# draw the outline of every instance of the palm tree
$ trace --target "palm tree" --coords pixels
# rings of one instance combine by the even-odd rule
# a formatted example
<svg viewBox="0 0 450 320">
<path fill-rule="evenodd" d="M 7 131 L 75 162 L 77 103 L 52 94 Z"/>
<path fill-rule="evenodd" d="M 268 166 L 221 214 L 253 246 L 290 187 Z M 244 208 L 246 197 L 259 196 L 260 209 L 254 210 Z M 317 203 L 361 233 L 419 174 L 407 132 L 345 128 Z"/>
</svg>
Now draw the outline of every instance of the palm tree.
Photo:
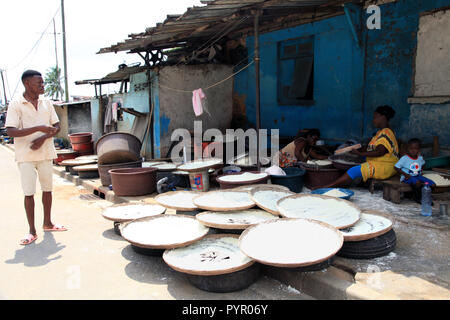
<svg viewBox="0 0 450 320">
<path fill-rule="evenodd" d="M 64 90 L 61 85 L 61 69 L 56 66 L 51 68 L 47 71 L 44 82 L 45 86 L 45 96 L 50 96 L 53 100 L 57 100 L 64 95 Z"/>
</svg>

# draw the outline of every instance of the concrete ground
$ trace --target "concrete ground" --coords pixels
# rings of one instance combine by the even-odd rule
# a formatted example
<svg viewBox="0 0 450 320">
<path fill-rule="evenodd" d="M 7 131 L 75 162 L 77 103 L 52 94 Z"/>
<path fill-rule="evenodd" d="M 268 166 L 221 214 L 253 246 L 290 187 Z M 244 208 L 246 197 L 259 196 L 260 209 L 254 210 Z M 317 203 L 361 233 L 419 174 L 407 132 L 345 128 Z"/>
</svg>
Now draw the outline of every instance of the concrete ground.
<svg viewBox="0 0 450 320">
<path fill-rule="evenodd" d="M 0 296 L 9 299 L 36 299 L 93 299 L 322 299 L 349 299 L 364 300 L 387 299 L 450 299 L 450 219 L 437 214 L 439 202 L 449 203 L 450 193 L 434 194 L 433 216 L 429 218 L 421 217 L 419 205 L 405 198 L 400 205 L 382 200 L 382 191 L 378 190 L 373 195 L 363 189 L 356 189 L 352 201 L 362 209 L 377 210 L 391 214 L 395 220 L 394 228 L 397 238 L 397 247 L 389 255 L 375 259 L 357 260 L 335 257 L 331 266 L 324 270 L 315 272 L 299 272 L 291 269 L 264 267 L 264 275 L 248 289 L 236 293 L 218 294 L 207 293 L 194 288 L 179 274 L 167 267 L 161 259 L 141 256 L 133 252 L 127 243 L 113 233 L 112 223 L 101 218 L 101 209 L 113 203 L 130 202 L 154 202 L 153 196 L 119 198 L 111 191 L 101 186 L 99 180 L 83 180 L 66 173 L 63 167 L 54 166 L 56 186 L 54 200 L 55 221 L 66 225 L 72 230 L 66 233 L 44 234 L 40 232 L 37 243 L 23 248 L 18 245 L 18 240 L 26 231 L 26 223 L 17 171 L 8 146 L 0 148 L 0 173 L 9 181 L 1 186 L 9 212 L 15 212 L 11 224 L 2 224 L 1 238 L 4 243 L 0 250 L 0 267 L 8 272 L 0 272 Z M 24 292 L 17 282 L 24 284 L 30 283 L 29 289 Z M 41 211 L 37 209 L 38 220 Z M 49 282 L 51 276 L 56 279 Z"/>
<path fill-rule="evenodd" d="M 208 300 L 213 299 L 230 300 L 308 300 L 312 298 L 296 289 L 264 275 L 256 282 L 248 288 L 238 292 L 221 294 L 202 291 L 192 286 L 183 275 L 169 268 L 161 258 L 144 256 L 134 252 L 128 243 L 114 233 L 113 223 L 101 217 L 102 208 L 113 204 L 93 195 L 92 191 L 54 175 L 53 222 L 62 224 L 68 227 L 70 231 L 55 233 L 43 233 L 42 228 L 42 215 L 41 193 L 39 189 L 35 198 L 36 206 L 36 226 L 39 238 L 34 243 L 27 246 L 19 246 L 19 241 L 28 231 L 18 170 L 14 160 L 13 152 L 4 146 L 0 146 L 0 171 L 1 181 L 0 188 L 2 203 L 2 221 L 0 228 L 0 299 L 17 300 L 146 300 Z"/>
</svg>

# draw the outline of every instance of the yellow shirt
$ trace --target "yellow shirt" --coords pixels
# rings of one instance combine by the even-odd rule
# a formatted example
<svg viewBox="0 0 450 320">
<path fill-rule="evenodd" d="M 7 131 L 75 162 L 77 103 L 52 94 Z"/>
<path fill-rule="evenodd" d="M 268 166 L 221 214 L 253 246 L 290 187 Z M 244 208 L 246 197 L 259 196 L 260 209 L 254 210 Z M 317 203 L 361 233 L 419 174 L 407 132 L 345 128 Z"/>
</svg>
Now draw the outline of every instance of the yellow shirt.
<svg viewBox="0 0 450 320">
<path fill-rule="evenodd" d="M 376 135 L 373 137 L 368 146 L 367 151 L 372 151 L 376 149 L 378 145 L 382 145 L 386 148 L 387 152 L 386 154 L 380 157 L 367 157 L 365 163 L 360 166 L 364 181 L 370 178 L 379 179 L 381 180 L 390 178 L 396 174 L 394 167 L 399 158 L 399 150 L 397 141 L 394 133 L 390 128 L 385 128 L 378 131 Z"/>
<path fill-rule="evenodd" d="M 23 129 L 42 125 L 51 126 L 59 122 L 59 120 L 51 101 L 39 98 L 37 109 L 28 101 L 22 95 L 20 98 L 11 102 L 8 108 L 5 127 L 13 127 L 19 129 Z M 37 132 L 27 136 L 14 138 L 15 154 L 15 158 L 17 162 L 26 162 L 47 160 L 51 160 L 57 158 L 56 152 L 53 139 L 47 139 L 38 150 L 32 150 L 31 147 L 32 141 L 45 134 L 42 132 Z"/>
</svg>

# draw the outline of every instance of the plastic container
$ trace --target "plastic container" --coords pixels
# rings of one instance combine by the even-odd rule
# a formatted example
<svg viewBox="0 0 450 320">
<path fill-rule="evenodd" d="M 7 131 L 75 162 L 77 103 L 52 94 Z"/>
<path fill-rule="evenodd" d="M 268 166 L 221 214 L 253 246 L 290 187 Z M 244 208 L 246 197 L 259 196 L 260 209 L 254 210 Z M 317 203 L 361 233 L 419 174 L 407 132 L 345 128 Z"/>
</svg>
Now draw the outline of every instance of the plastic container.
<svg viewBox="0 0 450 320">
<path fill-rule="evenodd" d="M 345 171 L 340 170 L 335 168 L 329 169 L 319 169 L 305 168 L 306 172 L 304 178 L 304 183 L 306 187 L 310 189 L 322 186 L 327 185 L 338 179 Z"/>
<path fill-rule="evenodd" d="M 431 216 L 432 214 L 432 200 L 431 189 L 427 181 L 424 186 L 422 188 L 422 197 L 421 206 L 422 204 L 421 212 L 422 216 Z"/>
<path fill-rule="evenodd" d="M 299 194 L 302 190 L 304 185 L 304 176 L 306 172 L 305 170 L 299 167 L 288 167 L 283 169 L 287 176 L 277 175 L 271 175 L 270 177 L 272 184 L 281 185 L 287 187 L 291 191 Z"/>
<path fill-rule="evenodd" d="M 125 168 L 123 169 L 113 169 L 109 171 L 111 178 L 113 189 L 116 196 L 141 196 L 151 194 L 156 191 L 156 176 L 157 168 Z"/>
<path fill-rule="evenodd" d="M 74 144 L 86 143 L 90 143 L 92 140 L 93 133 L 89 132 L 81 132 L 83 133 L 79 133 L 69 134 L 69 138 L 71 143 Z"/>
<path fill-rule="evenodd" d="M 109 171 L 109 170 L 123 168 L 141 168 L 142 166 L 142 161 L 135 161 L 137 162 L 120 163 L 104 165 L 98 164 L 98 169 L 101 182 L 102 186 L 106 186 L 107 187 L 112 184 L 111 177 Z"/>
</svg>

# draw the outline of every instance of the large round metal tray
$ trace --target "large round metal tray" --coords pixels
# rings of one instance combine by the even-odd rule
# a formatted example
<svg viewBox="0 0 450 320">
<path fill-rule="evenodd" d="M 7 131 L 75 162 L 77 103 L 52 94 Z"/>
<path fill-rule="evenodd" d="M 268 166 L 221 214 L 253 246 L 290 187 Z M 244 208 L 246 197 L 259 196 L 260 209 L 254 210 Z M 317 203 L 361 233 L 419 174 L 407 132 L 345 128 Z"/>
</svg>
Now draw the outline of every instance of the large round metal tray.
<svg viewBox="0 0 450 320">
<path fill-rule="evenodd" d="M 223 190 L 219 191 L 211 191 L 198 196 L 193 199 L 194 204 L 198 207 L 205 210 L 218 211 L 229 211 L 242 210 L 249 209 L 255 206 L 255 202 L 251 198 L 248 192 L 229 190 Z"/>
<path fill-rule="evenodd" d="M 239 246 L 242 251 L 252 259 L 264 264 L 279 267 L 283 267 L 294 268 L 304 266 L 315 265 L 332 257 L 339 251 L 343 244 L 343 235 L 335 228 L 325 223 L 313 220 L 305 219 L 283 219 L 260 223 L 245 230 L 240 237 L 240 242 Z"/>
<path fill-rule="evenodd" d="M 216 159 L 212 158 L 214 159 L 205 159 L 197 160 L 189 162 L 182 164 L 177 167 L 177 170 L 182 171 L 193 172 L 206 171 L 210 169 L 211 168 L 219 168 L 223 165 L 223 161 L 220 159 Z"/>
<path fill-rule="evenodd" d="M 360 218 L 361 212 L 360 208 L 348 200 L 327 196 L 307 194 L 298 194 L 281 199 L 277 203 L 277 208 L 279 211 L 281 216 L 288 218 L 303 218 L 321 221 L 331 225 L 339 229 L 347 228 L 357 223 Z"/>
<path fill-rule="evenodd" d="M 387 214 L 376 211 L 363 211 L 361 215 L 361 219 L 354 225 L 348 228 L 340 230 L 344 237 L 344 242 L 351 241 L 361 241 L 371 239 L 379 236 L 384 234 L 388 232 L 393 228 L 394 220 L 392 216 Z"/>
<path fill-rule="evenodd" d="M 209 232 L 209 228 L 197 221 L 195 217 L 184 215 L 171 215 L 166 214 L 157 216 L 141 218 L 121 224 L 120 229 L 122 237 L 133 245 L 141 248 L 158 249 L 168 249 L 186 246 L 199 240 L 205 236 Z"/>
<path fill-rule="evenodd" d="M 295 193 L 290 191 L 286 191 L 276 190 L 269 188 L 260 187 L 254 189 L 250 192 L 251 198 L 256 204 L 258 207 L 275 215 L 280 215 L 279 211 L 277 207 L 277 203 L 279 200 L 289 196 L 295 195 Z"/>
<path fill-rule="evenodd" d="M 279 218 L 270 213 L 263 210 L 257 209 L 249 209 L 247 210 L 243 210 L 223 212 L 207 211 L 200 213 L 196 215 L 196 219 L 206 226 L 214 228 L 230 230 L 241 230 L 262 222 Z"/>
<path fill-rule="evenodd" d="M 232 189 L 235 191 L 243 191 L 250 192 L 256 188 L 262 187 L 267 188 L 269 188 L 273 190 L 290 191 L 288 187 L 280 185 L 274 184 L 254 184 L 250 185 L 246 185 L 234 188 Z"/>
<path fill-rule="evenodd" d="M 188 191 L 172 191 L 174 192 L 169 192 L 161 194 L 155 197 L 155 201 L 159 204 L 167 208 L 172 209 L 179 211 L 184 211 L 186 212 L 195 211 L 199 208 L 194 204 L 193 199 L 199 195 L 203 194 L 202 192 Z"/>
<path fill-rule="evenodd" d="M 214 275 L 227 274 L 244 269 L 255 263 L 252 259 L 245 255 L 239 248 L 239 236 L 231 234 L 219 234 L 215 235 L 209 235 L 198 241 L 182 248 L 178 248 L 164 251 L 163 260 L 173 269 L 184 273 L 196 275 Z"/>
<path fill-rule="evenodd" d="M 119 204 L 110 206 L 102 210 L 102 216 L 107 220 L 115 222 L 126 222 L 146 217 L 154 216 L 164 214 L 167 208 L 155 204 L 137 203 L 127 203 L 125 204 Z"/>
</svg>

